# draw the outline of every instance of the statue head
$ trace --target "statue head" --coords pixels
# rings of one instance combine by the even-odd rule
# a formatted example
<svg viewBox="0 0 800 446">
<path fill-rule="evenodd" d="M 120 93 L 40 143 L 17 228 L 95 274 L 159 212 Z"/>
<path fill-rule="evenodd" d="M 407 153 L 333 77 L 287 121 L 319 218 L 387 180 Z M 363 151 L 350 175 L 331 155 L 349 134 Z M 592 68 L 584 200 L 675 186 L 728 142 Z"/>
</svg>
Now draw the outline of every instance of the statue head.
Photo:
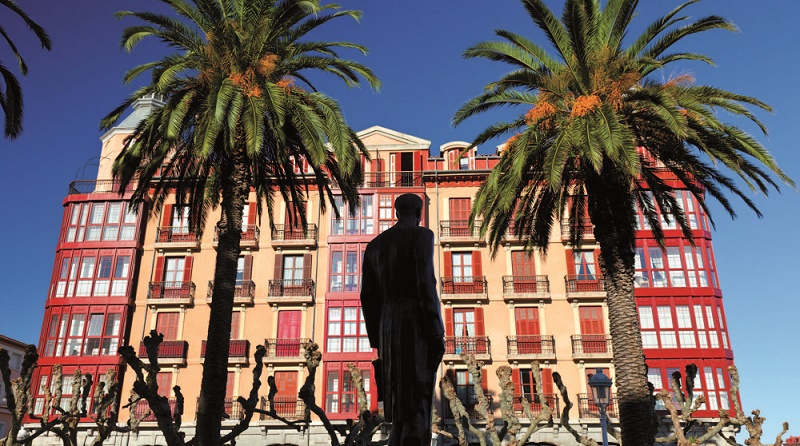
<svg viewBox="0 0 800 446">
<path fill-rule="evenodd" d="M 398 196 L 394 203 L 396 214 L 399 220 L 412 219 L 416 219 L 417 224 L 419 224 L 423 203 L 421 198 L 415 194 L 408 193 Z"/>
</svg>

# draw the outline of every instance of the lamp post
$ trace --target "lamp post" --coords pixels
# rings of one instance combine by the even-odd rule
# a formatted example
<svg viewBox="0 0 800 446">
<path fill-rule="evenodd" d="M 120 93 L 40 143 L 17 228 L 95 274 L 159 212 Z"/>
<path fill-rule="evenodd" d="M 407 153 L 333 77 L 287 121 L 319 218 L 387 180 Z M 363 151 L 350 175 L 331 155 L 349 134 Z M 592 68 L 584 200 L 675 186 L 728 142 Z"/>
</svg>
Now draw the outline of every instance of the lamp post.
<svg viewBox="0 0 800 446">
<path fill-rule="evenodd" d="M 610 389 L 612 385 L 612 379 L 604 374 L 601 367 L 598 367 L 595 374 L 590 378 L 588 384 L 592 391 L 594 403 L 600 409 L 601 429 L 603 446 L 608 446 L 606 409 L 610 401 Z"/>
</svg>

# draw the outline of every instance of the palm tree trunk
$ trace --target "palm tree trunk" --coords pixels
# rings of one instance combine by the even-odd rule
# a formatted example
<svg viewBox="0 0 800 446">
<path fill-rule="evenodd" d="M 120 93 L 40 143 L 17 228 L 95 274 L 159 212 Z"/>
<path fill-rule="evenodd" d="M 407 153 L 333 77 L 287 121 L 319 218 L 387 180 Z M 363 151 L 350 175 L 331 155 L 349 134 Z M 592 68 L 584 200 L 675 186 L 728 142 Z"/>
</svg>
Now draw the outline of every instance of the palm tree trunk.
<svg viewBox="0 0 800 446">
<path fill-rule="evenodd" d="M 227 369 L 228 363 L 234 295 L 242 228 L 243 210 L 249 194 L 249 187 L 245 177 L 247 173 L 244 150 L 240 147 L 233 155 L 232 163 L 226 163 L 222 167 L 222 200 L 221 205 L 222 215 L 217 225 L 218 233 L 218 241 L 213 290 L 208 329 L 206 349 L 198 407 L 196 427 L 197 446 L 219 446 L 221 423 L 224 412 L 224 400 L 226 396 Z"/>
<path fill-rule="evenodd" d="M 608 179 L 614 174 L 604 170 L 602 181 L 596 176 L 587 180 L 588 209 L 593 224 L 595 236 L 600 246 L 599 266 L 605 278 L 615 377 L 620 417 L 621 441 L 625 446 L 652 445 L 656 434 L 657 422 L 647 382 L 647 374 L 634 291 L 635 257 L 635 211 L 631 185 Z"/>
</svg>

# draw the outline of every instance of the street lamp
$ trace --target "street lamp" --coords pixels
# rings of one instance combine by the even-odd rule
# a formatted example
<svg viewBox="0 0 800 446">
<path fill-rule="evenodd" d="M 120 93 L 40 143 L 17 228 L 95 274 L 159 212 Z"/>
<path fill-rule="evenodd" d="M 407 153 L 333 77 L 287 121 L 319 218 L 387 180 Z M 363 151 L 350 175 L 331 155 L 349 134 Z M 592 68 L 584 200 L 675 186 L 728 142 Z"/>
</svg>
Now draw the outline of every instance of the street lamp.
<svg viewBox="0 0 800 446">
<path fill-rule="evenodd" d="M 601 367 L 598 367 L 595 374 L 590 378 L 588 384 L 592 391 L 594 403 L 600 410 L 601 428 L 603 446 L 608 446 L 607 429 L 607 423 L 606 408 L 609 404 L 610 400 L 610 389 L 612 385 L 612 379 L 604 374 Z"/>
</svg>

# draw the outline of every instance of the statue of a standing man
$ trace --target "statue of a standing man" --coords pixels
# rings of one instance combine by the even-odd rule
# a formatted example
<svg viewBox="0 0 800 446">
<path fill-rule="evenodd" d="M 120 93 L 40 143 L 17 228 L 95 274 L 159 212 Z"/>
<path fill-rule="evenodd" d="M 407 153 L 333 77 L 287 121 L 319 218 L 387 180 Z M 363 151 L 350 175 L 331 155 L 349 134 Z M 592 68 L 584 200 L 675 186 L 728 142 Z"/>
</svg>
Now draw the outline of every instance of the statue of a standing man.
<svg viewBox="0 0 800 446">
<path fill-rule="evenodd" d="M 369 243 L 364 254 L 361 302 L 371 347 L 377 348 L 381 366 L 375 381 L 382 387 L 379 392 L 383 396 L 385 420 L 393 422 L 388 445 L 431 445 L 431 412 L 435 375 L 444 353 L 444 331 L 433 268 L 433 231 L 419 226 L 423 202 L 416 194 L 403 194 L 396 199 L 395 206 L 398 222 Z"/>
</svg>

